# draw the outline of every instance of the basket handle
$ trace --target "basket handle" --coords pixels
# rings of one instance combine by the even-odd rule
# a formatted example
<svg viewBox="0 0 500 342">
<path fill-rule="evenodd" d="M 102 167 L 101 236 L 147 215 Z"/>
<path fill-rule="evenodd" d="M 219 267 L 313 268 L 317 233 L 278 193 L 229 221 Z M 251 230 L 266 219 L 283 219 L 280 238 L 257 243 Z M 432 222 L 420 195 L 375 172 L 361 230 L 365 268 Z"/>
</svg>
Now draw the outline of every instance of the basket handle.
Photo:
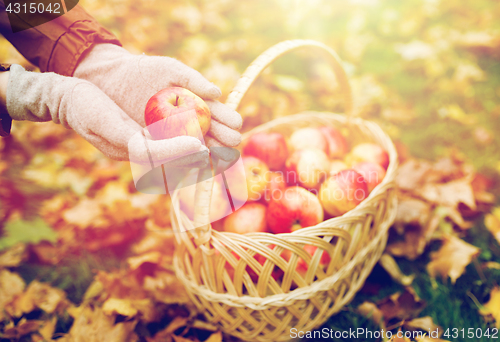
<svg viewBox="0 0 500 342">
<path fill-rule="evenodd" d="M 323 43 L 312 40 L 288 40 L 277 44 L 269 48 L 254 60 L 248 67 L 238 81 L 235 87 L 226 100 L 226 105 L 232 109 L 236 110 L 246 92 L 263 70 L 279 57 L 290 51 L 303 47 L 314 47 L 326 52 L 329 57 L 333 70 L 340 84 L 341 90 L 344 96 L 345 106 L 345 111 L 348 116 L 352 116 L 352 93 L 348 78 L 338 56 L 335 51 Z M 213 183 L 213 178 L 210 178 L 197 183 L 196 188 L 195 197 L 194 220 L 195 226 L 202 225 L 194 230 L 195 243 L 199 246 L 210 248 L 207 244 L 211 236 L 211 225 L 202 223 L 209 222 L 210 204 L 211 200 Z"/>
<path fill-rule="evenodd" d="M 351 116 L 353 112 L 352 91 L 349 83 L 348 78 L 342 65 L 341 60 L 334 50 L 320 42 L 312 40 L 287 40 L 272 46 L 254 60 L 247 68 L 238 81 L 234 89 L 228 96 L 226 103 L 231 109 L 236 110 L 247 91 L 263 70 L 279 57 L 290 51 L 303 47 L 314 47 L 326 52 L 334 72 L 339 83 L 343 94 L 345 105 L 345 111 L 348 116 Z"/>
</svg>

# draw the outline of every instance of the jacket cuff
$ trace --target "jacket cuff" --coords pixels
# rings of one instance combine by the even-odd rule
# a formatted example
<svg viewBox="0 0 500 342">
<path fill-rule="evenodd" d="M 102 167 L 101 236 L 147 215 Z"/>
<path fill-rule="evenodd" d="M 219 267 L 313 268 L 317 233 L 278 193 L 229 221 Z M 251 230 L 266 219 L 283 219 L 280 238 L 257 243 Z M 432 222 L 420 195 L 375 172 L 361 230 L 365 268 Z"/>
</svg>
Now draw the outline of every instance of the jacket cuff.
<svg viewBox="0 0 500 342">
<path fill-rule="evenodd" d="M 67 28 L 67 31 L 60 36 L 57 41 L 48 60 L 46 67 L 40 66 L 42 72 L 54 72 L 66 76 L 72 76 L 79 62 L 84 54 L 91 49 L 94 45 L 102 43 L 109 43 L 121 46 L 120 42 L 114 35 L 92 20 L 83 20 L 75 22 Z"/>
</svg>

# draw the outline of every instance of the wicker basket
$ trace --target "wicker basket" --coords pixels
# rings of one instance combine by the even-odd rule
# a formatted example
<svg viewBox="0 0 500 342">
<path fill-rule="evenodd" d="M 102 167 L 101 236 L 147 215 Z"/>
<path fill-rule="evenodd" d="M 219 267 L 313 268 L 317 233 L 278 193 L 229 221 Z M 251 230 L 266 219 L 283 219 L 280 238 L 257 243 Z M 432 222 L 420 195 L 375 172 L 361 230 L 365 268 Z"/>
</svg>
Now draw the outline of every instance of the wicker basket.
<svg viewBox="0 0 500 342">
<path fill-rule="evenodd" d="M 207 222 L 213 178 L 198 183 L 196 188 L 194 221 L 189 220 L 179 209 L 179 200 L 177 194 L 172 195 L 172 222 L 177 241 L 174 263 L 175 272 L 199 310 L 204 313 L 208 321 L 220 327 L 222 331 L 247 341 L 290 341 L 290 329 L 295 327 L 299 331 L 308 331 L 318 327 L 350 301 L 362 285 L 385 248 L 388 229 L 395 218 L 396 202 L 394 179 L 397 163 L 397 154 L 392 141 L 376 124 L 352 117 L 329 113 L 308 112 L 274 120 L 258 127 L 244 135 L 244 139 L 257 132 L 268 131 L 280 132 L 288 137 L 296 128 L 325 125 L 348 127 L 349 133 L 359 141 L 368 141 L 377 143 L 388 151 L 391 160 L 385 178 L 361 204 L 342 216 L 329 219 L 317 225 L 286 234 L 255 233 L 242 235 L 213 230 L 210 225 L 199 226 L 198 222 Z M 300 47 L 312 47 L 327 53 L 346 100 L 346 113 L 351 111 L 351 92 L 346 75 L 335 52 L 323 44 L 308 40 L 294 40 L 280 43 L 267 50 L 249 66 L 228 98 L 227 104 L 235 109 L 251 84 L 265 67 L 284 53 Z M 299 257 L 308 262 L 308 271 L 303 277 L 295 270 Z M 327 251 L 332 259 L 327 267 L 319 266 L 322 250 Z M 284 271 L 282 282 L 277 282 L 272 276 L 275 265 Z M 319 247 L 312 257 L 301 247 L 306 244 Z M 267 259 L 263 265 L 256 261 L 255 254 L 261 254 Z M 281 256 L 286 249 L 291 257 L 286 261 Z M 248 269 L 258 276 L 258 281 L 254 283 Z"/>
</svg>

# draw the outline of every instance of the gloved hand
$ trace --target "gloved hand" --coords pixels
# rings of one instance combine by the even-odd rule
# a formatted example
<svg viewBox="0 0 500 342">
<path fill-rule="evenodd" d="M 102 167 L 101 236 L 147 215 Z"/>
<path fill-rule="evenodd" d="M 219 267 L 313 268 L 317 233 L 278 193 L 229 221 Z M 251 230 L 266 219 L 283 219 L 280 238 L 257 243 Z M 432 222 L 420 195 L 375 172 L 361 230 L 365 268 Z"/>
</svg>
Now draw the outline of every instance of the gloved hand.
<svg viewBox="0 0 500 342">
<path fill-rule="evenodd" d="M 119 160 L 129 160 L 143 164 L 150 164 L 152 159 L 156 164 L 188 155 L 191 158 L 181 158 L 187 163 L 208 163 L 208 150 L 198 139 L 188 136 L 183 136 L 157 141 L 153 140 L 143 133 L 144 129 L 123 112 L 114 102 L 92 83 L 77 78 L 60 76 L 54 73 L 41 73 L 29 72 L 19 65 L 11 65 L 6 97 L 6 109 L 13 120 L 46 121 L 52 121 L 74 130 L 108 157 Z"/>
<path fill-rule="evenodd" d="M 211 126 L 209 132 L 205 138 L 207 146 L 237 146 L 241 140 L 241 134 L 235 130 L 241 129 L 242 121 L 240 114 L 215 100 L 221 96 L 220 89 L 208 81 L 197 71 L 172 58 L 141 55 L 134 55 L 119 46 L 111 44 L 97 44 L 83 59 L 76 68 L 74 76 L 87 80 L 96 85 L 113 100 L 136 122 L 145 127 L 144 114 L 145 108 L 149 98 L 162 89 L 173 86 L 183 87 L 191 91 L 205 100 L 210 109 L 212 117 Z"/>
</svg>

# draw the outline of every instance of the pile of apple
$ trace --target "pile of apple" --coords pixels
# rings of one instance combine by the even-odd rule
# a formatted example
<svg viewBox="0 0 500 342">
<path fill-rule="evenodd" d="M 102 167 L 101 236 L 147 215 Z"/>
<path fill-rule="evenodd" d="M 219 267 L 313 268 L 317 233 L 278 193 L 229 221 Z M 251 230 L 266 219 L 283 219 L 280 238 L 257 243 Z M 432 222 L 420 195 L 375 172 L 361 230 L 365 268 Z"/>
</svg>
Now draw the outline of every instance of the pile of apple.
<svg viewBox="0 0 500 342">
<path fill-rule="evenodd" d="M 305 227 L 313 226 L 326 219 L 342 215 L 355 207 L 366 198 L 375 187 L 380 184 L 385 176 L 389 161 L 388 153 L 379 145 L 371 143 L 362 143 L 355 146 L 349 151 L 348 143 L 339 130 L 330 126 L 314 128 L 304 128 L 297 130 L 288 138 L 279 133 L 258 133 L 251 136 L 244 145 L 242 151 L 242 159 L 246 174 L 246 184 L 248 192 L 248 200 L 240 209 L 225 218 L 221 223 L 224 231 L 242 234 L 256 232 L 289 233 Z M 303 275 L 307 270 L 307 263 L 299 258 L 296 271 Z M 330 256 L 326 252 L 321 255 L 320 264 L 327 265 L 330 261 Z M 306 245 L 302 247 L 312 256 L 316 251 L 317 247 Z M 261 255 L 255 255 L 256 259 L 262 264 L 266 261 Z M 280 275 L 279 269 L 272 274 L 276 280 Z M 248 272 L 254 279 L 255 273 L 247 267 Z M 290 253 L 285 253 L 281 256 L 288 260 Z"/>
<path fill-rule="evenodd" d="M 389 160 L 387 152 L 378 145 L 371 143 L 364 143 L 357 145 L 349 152 L 346 138 L 334 127 L 325 126 L 317 128 L 303 128 L 296 131 L 287 139 L 281 133 L 258 133 L 251 136 L 243 148 L 242 159 L 246 174 L 246 184 L 248 192 L 248 201 L 239 209 L 224 220 L 223 230 L 242 234 L 252 232 L 289 233 L 301 228 L 315 225 L 323 221 L 325 217 L 329 218 L 342 215 L 357 206 L 384 179 Z"/>
</svg>

